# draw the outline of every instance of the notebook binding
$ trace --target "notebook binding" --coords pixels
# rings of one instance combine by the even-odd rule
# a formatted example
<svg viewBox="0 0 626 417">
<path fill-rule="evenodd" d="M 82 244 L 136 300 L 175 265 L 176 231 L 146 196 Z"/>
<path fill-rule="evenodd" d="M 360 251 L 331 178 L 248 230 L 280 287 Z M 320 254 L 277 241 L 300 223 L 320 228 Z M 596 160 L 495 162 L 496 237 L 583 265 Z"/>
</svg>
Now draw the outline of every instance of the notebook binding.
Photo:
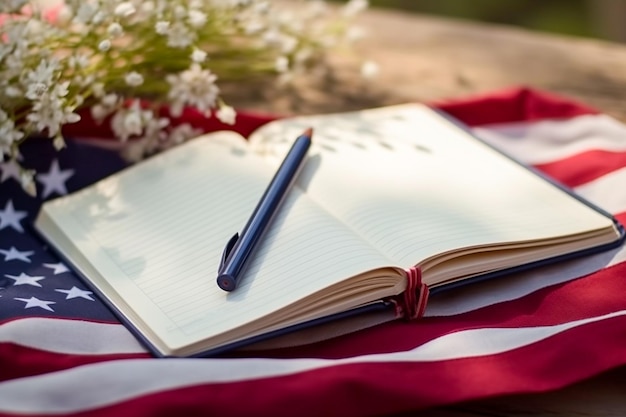
<svg viewBox="0 0 626 417">
<path fill-rule="evenodd" d="M 422 276 L 420 267 L 413 267 L 406 270 L 407 282 L 407 287 L 403 294 L 395 298 L 393 301 L 396 311 L 396 316 L 401 317 L 407 320 L 414 320 L 423 316 L 427 305 L 429 294 L 429 289 L 427 285 L 422 282 Z"/>
</svg>

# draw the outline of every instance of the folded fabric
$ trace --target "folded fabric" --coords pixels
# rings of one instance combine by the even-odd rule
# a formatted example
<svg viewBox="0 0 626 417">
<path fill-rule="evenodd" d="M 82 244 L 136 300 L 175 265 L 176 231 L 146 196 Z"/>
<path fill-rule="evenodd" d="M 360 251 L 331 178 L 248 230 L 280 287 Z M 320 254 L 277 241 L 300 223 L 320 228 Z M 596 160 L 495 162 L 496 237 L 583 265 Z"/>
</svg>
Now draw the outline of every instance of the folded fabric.
<svg viewBox="0 0 626 417">
<path fill-rule="evenodd" d="M 360 416 L 390 414 L 506 394 L 540 392 L 556 389 L 626 363 L 626 333 L 620 330 L 626 325 L 626 248 L 582 258 L 495 281 L 474 285 L 432 298 L 424 318 L 416 322 L 393 322 L 353 334 L 299 348 L 259 352 L 240 352 L 213 359 L 152 359 L 144 349 L 70 270 L 43 245 L 30 226 L 42 200 L 76 190 L 125 166 L 118 154 L 74 139 L 65 150 L 57 154 L 47 141 L 28 141 L 23 150 L 30 167 L 38 170 L 38 198 L 31 198 L 21 191 L 8 164 L 0 165 L 0 415 L 38 416 L 75 414 L 133 416 L 182 415 Z M 557 179 L 626 223 L 626 126 L 581 104 L 539 91 L 516 88 L 476 97 L 432 104 L 467 124 L 484 140 Z M 245 135 L 276 116 L 241 113 L 235 129 Z M 86 120 L 65 132 L 76 138 L 107 137 L 107 130 Z M 226 127 L 189 109 L 181 119 L 207 131 Z"/>
</svg>

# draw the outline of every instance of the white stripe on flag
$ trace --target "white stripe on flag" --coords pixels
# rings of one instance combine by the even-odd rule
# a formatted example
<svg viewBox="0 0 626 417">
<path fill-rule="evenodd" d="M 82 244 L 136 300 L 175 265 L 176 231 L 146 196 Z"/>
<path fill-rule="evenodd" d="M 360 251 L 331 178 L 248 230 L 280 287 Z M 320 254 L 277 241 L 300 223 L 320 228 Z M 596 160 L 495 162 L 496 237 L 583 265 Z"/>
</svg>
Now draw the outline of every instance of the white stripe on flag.
<svg viewBox="0 0 626 417">
<path fill-rule="evenodd" d="M 0 383 L 0 411 L 8 413 L 21 413 L 52 414 L 78 412 L 124 401 L 143 395 L 201 384 L 234 382 L 282 376 L 334 366 L 365 363 L 418 362 L 431 362 L 498 354 L 535 343 L 565 331 L 587 324 L 626 315 L 626 310 L 605 315 L 551 326 L 524 328 L 508 328 L 474 329 L 447 334 L 409 351 L 364 356 L 337 360 L 314 359 L 161 359 L 120 360 L 82 366 L 62 371 Z"/>
<path fill-rule="evenodd" d="M 579 186 L 575 188 L 575 192 L 608 212 L 615 214 L 626 212 L 626 168 L 621 168 L 586 184 Z"/>
<path fill-rule="evenodd" d="M 564 120 L 554 120 L 505 124 L 499 125 L 491 125 L 473 128 L 473 132 L 488 143 L 523 162 L 534 165 L 550 162 L 591 150 L 626 151 L 626 126 L 606 115 L 586 115 Z"/>
<path fill-rule="evenodd" d="M 73 354 L 94 355 L 124 353 L 142 353 L 146 351 L 132 334 L 123 326 L 119 324 L 108 324 L 83 321 L 47 318 L 24 318 L 5 323 L 0 328 L 0 342 L 8 342 L 52 352 Z"/>
</svg>

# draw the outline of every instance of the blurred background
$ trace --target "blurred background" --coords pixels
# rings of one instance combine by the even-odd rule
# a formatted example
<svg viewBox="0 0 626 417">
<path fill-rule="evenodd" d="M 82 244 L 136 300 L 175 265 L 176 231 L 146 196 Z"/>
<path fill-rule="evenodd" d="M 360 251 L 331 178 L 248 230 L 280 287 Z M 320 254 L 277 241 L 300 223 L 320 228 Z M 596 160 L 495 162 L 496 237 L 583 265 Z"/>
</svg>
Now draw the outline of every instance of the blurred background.
<svg viewBox="0 0 626 417">
<path fill-rule="evenodd" d="M 523 27 L 529 29 L 561 34 L 596 38 L 620 42 L 626 42 L 626 0 L 551 0 L 547 1 L 529 0 L 474 0 L 470 1 L 448 0 L 369 0 L 372 6 L 412 11 L 456 18 L 467 19 L 485 22 L 508 24 Z"/>
</svg>

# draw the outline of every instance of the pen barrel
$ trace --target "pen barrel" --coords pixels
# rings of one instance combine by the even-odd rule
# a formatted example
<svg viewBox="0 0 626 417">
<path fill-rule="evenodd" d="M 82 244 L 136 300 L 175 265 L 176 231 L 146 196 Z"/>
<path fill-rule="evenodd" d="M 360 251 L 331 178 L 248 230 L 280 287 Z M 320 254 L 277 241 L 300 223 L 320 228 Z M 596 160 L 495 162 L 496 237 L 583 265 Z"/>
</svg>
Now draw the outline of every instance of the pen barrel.
<svg viewBox="0 0 626 417">
<path fill-rule="evenodd" d="M 310 135 L 305 134 L 298 137 L 290 149 L 250 217 L 239 238 L 228 255 L 224 264 L 218 273 L 217 283 L 223 290 L 230 291 L 234 290 L 243 271 L 253 251 L 261 239 L 280 207 L 303 165 L 307 153 L 311 143 Z"/>
</svg>

